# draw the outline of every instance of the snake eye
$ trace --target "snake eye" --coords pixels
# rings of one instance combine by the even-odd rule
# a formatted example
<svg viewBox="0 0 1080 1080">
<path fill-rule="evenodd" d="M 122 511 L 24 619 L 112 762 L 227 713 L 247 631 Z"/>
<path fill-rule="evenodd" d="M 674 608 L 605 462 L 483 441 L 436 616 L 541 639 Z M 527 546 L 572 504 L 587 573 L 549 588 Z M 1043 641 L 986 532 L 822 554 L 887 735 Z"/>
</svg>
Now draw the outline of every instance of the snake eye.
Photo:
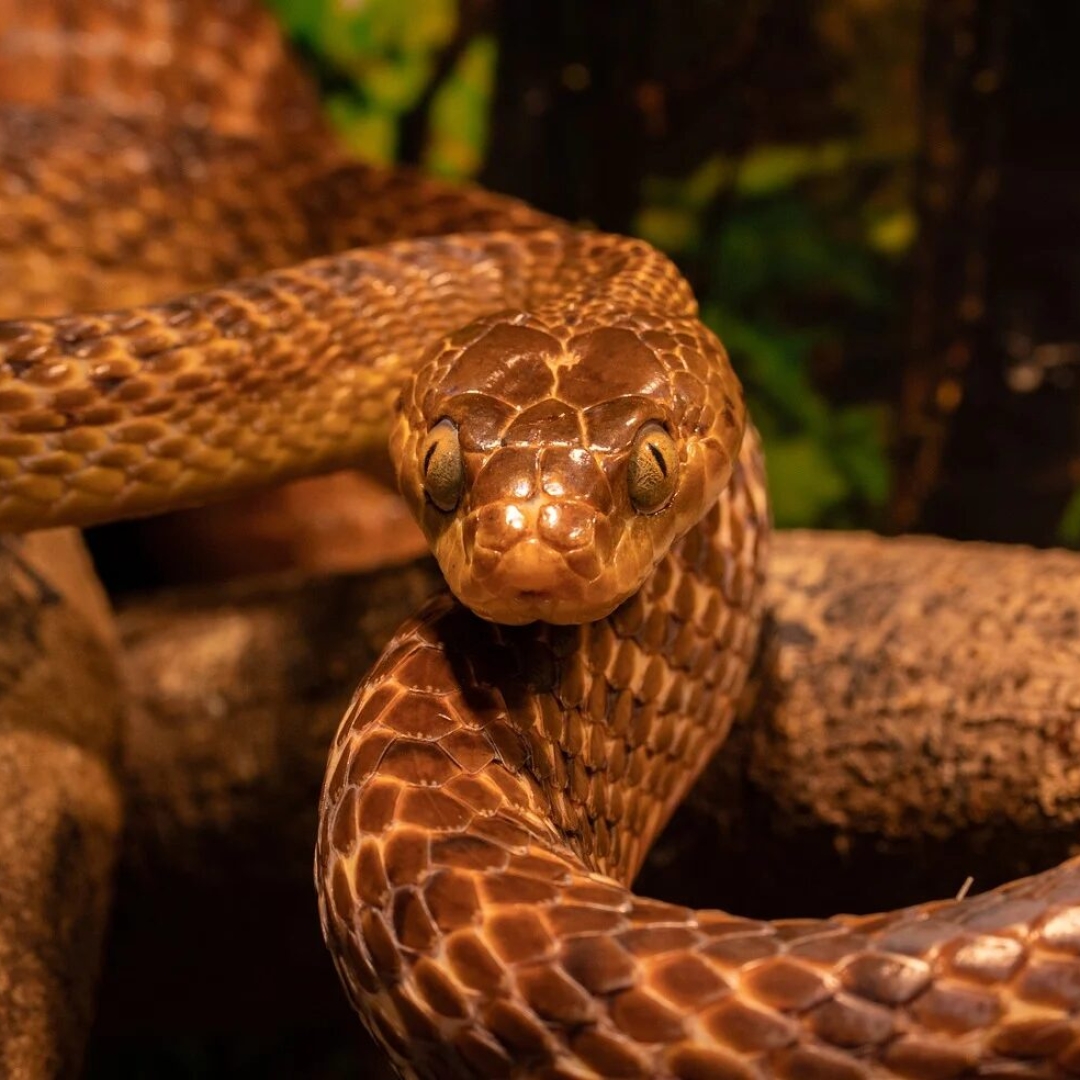
<svg viewBox="0 0 1080 1080">
<path fill-rule="evenodd" d="M 464 463 L 457 428 L 450 419 L 443 419 L 429 433 L 423 452 L 423 477 L 424 489 L 431 502 L 441 511 L 448 513 L 454 510 L 459 502 L 464 484 Z"/>
<path fill-rule="evenodd" d="M 677 447 L 671 436 L 660 424 L 653 422 L 643 426 L 636 435 L 631 450 L 628 472 L 628 488 L 632 504 L 640 513 L 649 514 L 661 510 L 670 501 L 676 486 L 678 459 Z"/>
</svg>

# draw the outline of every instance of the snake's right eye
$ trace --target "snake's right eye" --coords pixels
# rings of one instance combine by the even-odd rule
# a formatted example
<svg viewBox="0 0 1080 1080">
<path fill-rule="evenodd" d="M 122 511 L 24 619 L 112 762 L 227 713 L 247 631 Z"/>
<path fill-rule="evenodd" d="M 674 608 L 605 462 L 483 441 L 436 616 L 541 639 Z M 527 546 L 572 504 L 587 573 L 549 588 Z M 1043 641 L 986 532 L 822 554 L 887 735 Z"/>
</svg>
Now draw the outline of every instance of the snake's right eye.
<svg viewBox="0 0 1080 1080">
<path fill-rule="evenodd" d="M 649 422 L 638 432 L 631 449 L 628 471 L 628 486 L 631 502 L 637 511 L 644 514 L 653 514 L 663 509 L 670 501 L 676 487 L 678 463 L 678 449 L 670 434 L 659 423 Z"/>
<path fill-rule="evenodd" d="M 425 443 L 422 460 L 424 489 L 431 502 L 441 511 L 448 513 L 456 508 L 461 497 L 465 475 L 464 463 L 457 428 L 450 419 L 442 419 L 430 432 Z"/>
</svg>

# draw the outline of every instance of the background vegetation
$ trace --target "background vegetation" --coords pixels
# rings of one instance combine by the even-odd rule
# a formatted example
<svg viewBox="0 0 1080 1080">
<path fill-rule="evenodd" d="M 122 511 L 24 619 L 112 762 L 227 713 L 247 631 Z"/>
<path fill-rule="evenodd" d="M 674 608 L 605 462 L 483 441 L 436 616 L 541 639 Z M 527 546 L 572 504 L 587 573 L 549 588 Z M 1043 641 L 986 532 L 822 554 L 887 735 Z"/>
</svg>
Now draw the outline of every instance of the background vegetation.
<svg viewBox="0 0 1080 1080">
<path fill-rule="evenodd" d="M 573 220 L 644 236 L 674 256 L 694 284 L 706 318 L 730 348 L 765 440 L 779 525 L 852 526 L 1042 544 L 1080 542 L 1080 303 L 1080 144 L 1071 136 L 1080 75 L 1066 44 L 1080 33 L 1080 8 L 1039 0 L 941 0 L 690 0 L 675 7 L 654 2 L 498 0 L 270 0 L 322 81 L 328 111 L 355 153 L 382 162 L 403 161 L 455 179 L 476 179 Z"/>
<path fill-rule="evenodd" d="M 777 521 L 783 525 L 867 525 L 880 523 L 888 494 L 889 386 L 902 343 L 897 331 L 906 297 L 902 274 L 914 234 L 910 189 L 915 140 L 917 6 L 897 0 L 824 3 L 786 38 L 783 51 L 797 57 L 815 49 L 828 70 L 819 99 L 801 122 L 785 123 L 789 102 L 757 103 L 754 130 L 734 136 L 729 124 L 704 125 L 681 170 L 627 171 L 635 209 L 626 225 L 676 258 L 696 285 L 706 319 L 728 345 L 748 389 L 754 416 L 766 440 Z M 370 160 L 390 163 L 405 155 L 436 174 L 466 181 L 483 177 L 489 152 L 500 46 L 495 19 L 485 6 L 446 0 L 273 0 L 273 7 L 322 76 L 328 110 L 350 149 Z M 659 30 L 674 70 L 694 43 L 686 24 L 674 16 Z M 570 94 L 588 95 L 592 73 L 585 61 L 570 62 L 555 73 Z M 426 111 L 425 136 L 418 152 L 402 155 L 403 136 L 418 110 Z M 707 33 L 729 16 L 712 6 L 697 26 Z M 617 156 L 625 151 L 615 135 L 589 152 Z M 523 158 L 512 165 L 526 175 L 533 163 Z M 745 4 L 744 21 L 754 22 L 756 5 Z M 630 95 L 635 87 L 626 84 L 614 93 Z M 767 28 L 741 29 L 755 36 Z"/>
</svg>

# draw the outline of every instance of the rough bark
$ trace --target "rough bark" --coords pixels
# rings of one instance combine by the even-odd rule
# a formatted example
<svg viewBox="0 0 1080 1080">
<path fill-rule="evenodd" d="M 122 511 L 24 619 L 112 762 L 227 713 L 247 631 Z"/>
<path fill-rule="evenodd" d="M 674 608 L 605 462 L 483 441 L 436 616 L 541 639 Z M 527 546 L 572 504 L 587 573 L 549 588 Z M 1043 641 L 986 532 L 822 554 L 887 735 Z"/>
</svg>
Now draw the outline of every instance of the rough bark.
<svg viewBox="0 0 1080 1080">
<path fill-rule="evenodd" d="M 888 541 L 866 534 L 782 533 L 771 568 L 773 614 L 758 706 L 726 751 L 721 751 L 666 835 L 664 858 L 685 869 L 672 885 L 686 903 L 717 904 L 769 915 L 821 915 L 841 908 L 868 911 L 955 893 L 971 874 L 977 891 L 1053 864 L 1075 853 L 1080 817 L 1080 641 L 1080 557 L 1072 553 L 911 538 Z M 730 856 L 722 865 L 710 854 L 723 844 Z"/>
<path fill-rule="evenodd" d="M 774 620 L 756 706 L 662 839 L 641 884 L 645 891 L 753 914 L 809 914 L 837 907 L 863 909 L 955 892 L 970 872 L 979 888 L 1065 857 L 1080 813 L 1080 771 L 1075 766 L 1080 708 L 1080 557 L 1063 553 L 849 534 L 781 533 L 772 567 Z M 126 733 L 123 773 L 131 806 L 117 919 L 103 999 L 103 1031 L 189 1027 L 264 1029 L 269 1020 L 326 1026 L 344 1015 L 319 935 L 309 871 L 315 809 L 326 746 L 353 687 L 393 628 L 438 581 L 432 564 L 424 561 L 378 574 L 242 586 L 153 598 L 129 607 L 120 618 L 136 706 Z M 156 993 L 143 992 L 150 965 Z"/>
<path fill-rule="evenodd" d="M 0 830 L 0 1076 L 25 1080 L 77 1075 L 91 1018 L 121 819 L 120 796 L 113 769 L 117 754 L 122 695 L 109 610 L 76 535 L 65 532 L 40 534 L 20 543 L 9 539 L 0 550 Z"/>
</svg>

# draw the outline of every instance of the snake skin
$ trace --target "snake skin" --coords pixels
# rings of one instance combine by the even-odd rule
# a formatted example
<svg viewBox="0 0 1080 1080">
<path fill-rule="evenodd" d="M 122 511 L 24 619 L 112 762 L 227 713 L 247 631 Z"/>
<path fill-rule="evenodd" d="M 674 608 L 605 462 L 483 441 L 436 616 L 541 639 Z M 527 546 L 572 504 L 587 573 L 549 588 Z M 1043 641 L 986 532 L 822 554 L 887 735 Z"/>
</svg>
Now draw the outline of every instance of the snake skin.
<svg viewBox="0 0 1080 1080">
<path fill-rule="evenodd" d="M 0 259 L 0 317 L 0 384 L 0 528 L 94 521 L 212 498 L 281 478 L 358 462 L 388 439 L 394 400 L 405 390 L 394 447 L 402 483 L 452 575 L 461 544 L 491 563 L 510 539 L 483 544 L 483 497 L 505 511 L 517 498 L 569 569 L 592 582 L 626 561 L 613 531 L 625 526 L 627 437 L 650 414 L 646 386 L 666 388 L 665 423 L 711 445 L 701 471 L 683 442 L 676 499 L 635 534 L 649 549 L 630 574 L 645 581 L 606 616 L 577 625 L 497 626 L 441 595 L 401 630 L 359 690 L 334 743 L 322 800 L 316 872 L 325 935 L 351 1001 L 404 1075 L 428 1077 L 656 1077 L 704 1080 L 1080 1076 L 1080 867 L 1074 862 L 972 899 L 934 903 L 884 915 L 765 923 L 635 897 L 629 885 L 653 839 L 731 724 L 757 651 L 769 516 L 757 436 L 747 426 L 727 358 L 695 320 L 691 297 L 669 263 L 638 242 L 578 233 L 502 196 L 342 161 L 269 19 L 247 0 L 0 1 Z M 471 367 L 483 409 L 457 413 L 471 486 L 454 518 L 433 518 L 416 467 L 419 434 L 442 385 Z M 600 502 L 586 545 L 572 515 Z M 580 338 L 614 329 L 625 336 L 590 352 Z M 555 343 L 522 349 L 522 327 Z M 589 366 L 599 354 L 615 360 L 607 375 Z M 605 413 L 604 394 L 617 383 L 617 408 Z"/>
</svg>

